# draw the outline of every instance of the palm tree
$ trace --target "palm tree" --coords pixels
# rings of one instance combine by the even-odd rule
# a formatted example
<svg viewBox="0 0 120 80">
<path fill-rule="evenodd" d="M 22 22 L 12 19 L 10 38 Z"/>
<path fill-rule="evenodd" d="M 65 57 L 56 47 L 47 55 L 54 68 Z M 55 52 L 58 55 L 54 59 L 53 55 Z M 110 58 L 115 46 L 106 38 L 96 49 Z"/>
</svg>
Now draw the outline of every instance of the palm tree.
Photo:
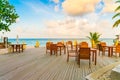
<svg viewBox="0 0 120 80">
<path fill-rule="evenodd" d="M 115 10 L 116 14 L 111 18 L 113 19 L 117 17 L 120 17 L 120 4 Z M 113 25 L 113 27 L 118 27 L 118 26 L 120 23 L 120 19 L 119 19 L 116 21 L 115 22 Z M 117 1 L 116 2 L 116 3 L 120 3 L 120 0 L 119 0 Z"/>
<path fill-rule="evenodd" d="M 91 33 L 93 32 L 88 33 L 91 35 L 86 37 L 89 38 L 91 42 L 92 46 L 92 48 L 95 48 L 97 43 L 101 42 L 99 40 L 99 39 L 101 35 L 102 34 L 100 34 L 96 32 Z"/>
</svg>

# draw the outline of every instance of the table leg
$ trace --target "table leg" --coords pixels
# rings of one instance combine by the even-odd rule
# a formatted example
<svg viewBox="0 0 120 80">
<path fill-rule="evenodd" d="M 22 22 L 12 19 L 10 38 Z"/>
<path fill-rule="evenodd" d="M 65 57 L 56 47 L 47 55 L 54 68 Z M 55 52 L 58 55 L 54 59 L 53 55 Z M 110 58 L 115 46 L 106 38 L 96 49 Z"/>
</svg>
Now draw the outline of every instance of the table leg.
<svg viewBox="0 0 120 80">
<path fill-rule="evenodd" d="M 94 52 L 94 51 L 92 51 L 92 61 L 94 61 L 94 55 L 95 57 Z"/>
<path fill-rule="evenodd" d="M 111 50 L 109 46 L 108 48 L 108 56 L 109 58 L 111 54 Z"/>
<path fill-rule="evenodd" d="M 66 54 L 66 47 L 64 47 L 64 54 Z"/>
<path fill-rule="evenodd" d="M 23 51 L 23 45 L 21 46 L 22 48 L 22 53 Z"/>
<path fill-rule="evenodd" d="M 18 45 L 16 45 L 16 53 L 17 51 Z"/>
<path fill-rule="evenodd" d="M 12 45 L 13 52 L 14 54 L 14 45 Z"/>
<path fill-rule="evenodd" d="M 113 55 L 113 47 L 111 47 L 111 58 Z"/>
<path fill-rule="evenodd" d="M 18 45 L 19 49 L 19 54 L 20 52 L 20 45 Z"/>
<path fill-rule="evenodd" d="M 52 55 L 52 49 L 50 49 L 50 55 Z"/>
<path fill-rule="evenodd" d="M 77 63 L 79 66 L 80 62 L 80 54 L 78 54 L 77 57 Z"/>
<path fill-rule="evenodd" d="M 60 56 L 61 54 L 61 46 L 60 48 Z"/>
<path fill-rule="evenodd" d="M 95 60 L 95 64 L 96 66 L 97 55 L 97 51 L 95 51 L 95 57 L 94 55 Z"/>
</svg>

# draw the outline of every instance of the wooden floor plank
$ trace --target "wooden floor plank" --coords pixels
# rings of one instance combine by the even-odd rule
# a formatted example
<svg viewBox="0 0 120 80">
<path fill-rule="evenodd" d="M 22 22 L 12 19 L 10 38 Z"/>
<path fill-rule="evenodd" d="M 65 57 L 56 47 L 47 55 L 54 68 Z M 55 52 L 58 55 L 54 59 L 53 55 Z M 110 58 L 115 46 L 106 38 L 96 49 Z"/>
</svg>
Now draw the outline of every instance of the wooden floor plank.
<svg viewBox="0 0 120 80">
<path fill-rule="evenodd" d="M 80 67 L 79 69 L 77 62 L 76 64 L 75 58 L 70 58 L 68 64 L 66 61 L 66 54 L 62 54 L 60 57 L 60 55 L 56 56 L 54 55 L 50 56 L 49 52 L 47 55 L 45 51 L 46 51 L 44 47 L 40 47 L 42 48 L 35 48 L 27 49 L 22 53 L 18 53 L 4 54 L 0 54 L 0 80 L 85 80 L 85 76 L 86 76 L 91 73 L 107 65 L 115 62 L 120 61 L 120 58 L 116 58 L 115 56 L 111 57 L 106 56 L 108 55 L 102 56 L 98 56 L 97 59 L 97 64 L 96 67 L 92 61 L 91 65 L 91 68 L 89 68 L 89 62 L 86 60 L 81 60 L 80 63 Z"/>
</svg>

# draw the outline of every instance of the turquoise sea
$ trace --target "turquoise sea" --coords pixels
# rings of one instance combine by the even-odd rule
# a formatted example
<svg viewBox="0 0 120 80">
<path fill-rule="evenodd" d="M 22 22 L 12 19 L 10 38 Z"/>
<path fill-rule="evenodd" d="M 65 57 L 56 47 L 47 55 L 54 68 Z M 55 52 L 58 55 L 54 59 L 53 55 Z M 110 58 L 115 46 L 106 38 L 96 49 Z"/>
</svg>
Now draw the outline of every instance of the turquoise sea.
<svg viewBox="0 0 120 80">
<path fill-rule="evenodd" d="M 29 46 L 34 46 L 37 40 L 38 41 L 40 42 L 40 46 L 45 47 L 46 42 L 48 41 L 52 41 L 54 43 L 58 43 L 56 42 L 64 40 L 64 42 L 71 40 L 72 41 L 77 40 L 79 42 L 85 41 L 89 43 L 89 46 L 91 46 L 90 40 L 86 38 L 21 38 L 17 41 L 20 43 L 24 42 Z M 113 45 L 113 38 L 101 38 L 100 41 L 104 41 L 108 44 L 106 45 Z M 13 39 L 8 39 L 8 41 L 12 43 L 16 43 L 16 38 L 11 38 Z"/>
</svg>

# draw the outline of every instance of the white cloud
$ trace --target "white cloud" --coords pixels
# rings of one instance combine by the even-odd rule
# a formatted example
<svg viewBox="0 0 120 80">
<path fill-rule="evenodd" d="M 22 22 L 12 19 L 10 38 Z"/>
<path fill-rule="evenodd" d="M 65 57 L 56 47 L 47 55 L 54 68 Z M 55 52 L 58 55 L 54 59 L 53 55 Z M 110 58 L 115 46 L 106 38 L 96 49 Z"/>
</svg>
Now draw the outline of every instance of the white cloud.
<svg viewBox="0 0 120 80">
<path fill-rule="evenodd" d="M 95 4 L 100 0 L 66 0 L 62 3 L 63 11 L 70 15 L 79 15 L 84 13 L 93 12 L 95 7 Z"/>
<path fill-rule="evenodd" d="M 27 37 L 45 37 L 66 38 L 78 38 L 85 37 L 89 35 L 89 32 L 98 32 L 102 34 L 102 37 L 114 37 L 115 34 L 119 34 L 119 29 L 112 29 L 112 23 L 110 22 L 111 20 L 106 19 L 111 16 L 108 16 L 103 19 L 100 19 L 101 15 L 98 15 L 94 13 L 89 13 L 90 12 L 94 11 L 94 7 L 98 0 L 65 0 L 62 5 L 65 12 L 70 15 L 77 15 L 85 13 L 88 13 L 88 14 L 85 15 L 80 17 L 69 17 L 60 19 L 60 17 L 57 17 L 58 20 L 55 20 L 51 17 L 56 16 L 56 14 L 52 14 L 52 11 L 47 8 L 43 6 L 42 7 L 37 5 L 35 5 L 31 3 L 28 4 L 29 6 L 34 12 L 39 13 L 44 13 L 44 17 L 47 13 L 48 15 L 46 17 L 50 14 L 54 16 L 52 16 L 48 17 L 52 19 L 51 21 L 50 19 L 45 22 L 45 26 L 42 25 L 42 29 L 39 24 L 42 24 L 42 22 L 40 23 L 34 23 L 36 22 L 30 23 L 34 25 L 26 24 L 24 24 L 20 25 L 20 24 L 13 28 L 12 29 L 7 35 L 11 37 L 11 34 L 14 37 L 16 37 L 17 33 L 20 37 L 20 38 Z M 111 6 L 109 11 L 108 7 L 109 8 L 108 6 L 107 0 L 106 0 L 105 5 L 104 12 L 109 12 L 112 8 L 112 4 L 109 5 L 110 6 Z M 55 11 L 57 11 L 59 10 L 58 5 L 55 6 Z M 38 25 L 35 25 L 36 24 Z"/>
<path fill-rule="evenodd" d="M 49 28 L 54 28 L 58 26 L 58 22 L 56 21 L 47 21 L 45 22 L 45 26 L 47 26 Z"/>
<path fill-rule="evenodd" d="M 104 0 L 105 5 L 103 9 L 103 12 L 114 12 L 115 8 L 119 5 L 115 3 L 115 0 Z"/>
<path fill-rule="evenodd" d="M 108 20 L 106 17 L 105 19 L 101 19 L 101 17 L 100 17 L 101 15 L 98 15 L 93 13 L 91 14 L 86 15 L 88 16 L 77 18 L 64 18 L 63 20 L 55 21 L 53 22 L 59 25 L 52 27 L 49 28 L 49 31 L 46 31 L 49 33 L 46 33 L 50 35 L 48 36 L 61 37 L 67 37 L 74 38 L 72 37 L 76 38 L 80 38 L 82 37 L 86 38 L 87 35 L 88 37 L 90 31 L 91 32 L 98 32 L 103 35 L 100 37 L 104 38 L 108 38 L 113 37 L 116 35 L 114 34 L 119 34 L 119 30 L 113 29 L 112 26 L 111 20 Z"/>
<path fill-rule="evenodd" d="M 119 29 L 114 28 L 113 30 L 112 25 L 112 24 L 108 19 L 100 20 L 98 17 L 98 21 L 100 22 L 89 22 L 89 16 L 91 17 L 90 15 L 88 16 L 86 17 L 88 18 L 77 18 L 73 19 L 73 18 L 68 19 L 64 18 L 63 20 L 56 20 L 48 21 L 45 23 L 45 27 L 46 25 L 47 27 L 41 29 L 41 28 L 33 26 L 35 25 L 30 26 L 25 29 L 26 25 L 22 25 L 18 27 L 12 28 L 11 32 L 8 32 L 6 36 L 12 37 L 10 36 L 12 36 L 16 38 L 16 35 L 19 35 L 20 38 L 30 37 L 34 37 L 38 38 L 43 37 L 50 37 L 61 38 L 59 37 L 64 38 L 83 38 L 81 37 L 85 38 L 87 38 L 85 37 L 89 35 L 89 32 L 98 32 L 103 35 L 100 37 L 105 37 L 105 38 L 109 37 L 113 37 L 117 34 L 119 34 Z M 58 24 L 61 23 L 63 24 Z"/>
</svg>

